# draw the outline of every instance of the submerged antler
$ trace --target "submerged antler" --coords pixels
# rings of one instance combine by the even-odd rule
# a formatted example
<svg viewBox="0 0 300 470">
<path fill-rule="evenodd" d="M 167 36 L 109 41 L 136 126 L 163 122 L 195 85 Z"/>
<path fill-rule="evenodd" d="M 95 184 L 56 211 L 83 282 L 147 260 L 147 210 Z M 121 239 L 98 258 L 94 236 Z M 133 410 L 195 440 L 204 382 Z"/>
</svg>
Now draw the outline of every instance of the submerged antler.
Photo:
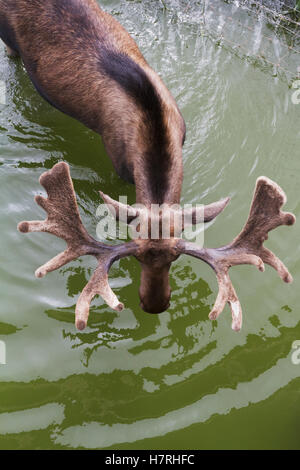
<svg viewBox="0 0 300 470">
<path fill-rule="evenodd" d="M 268 239 L 268 232 L 281 225 L 293 225 L 296 221 L 294 214 L 281 212 L 281 208 L 286 202 L 285 192 L 275 183 L 266 177 L 260 177 L 257 181 L 249 216 L 244 228 L 231 244 L 217 249 L 200 249 L 197 245 L 180 240 L 178 244 L 178 251 L 198 258 L 206 262 L 215 270 L 219 286 L 219 292 L 214 306 L 209 316 L 212 321 L 222 313 L 227 301 L 230 306 L 232 314 L 232 328 L 236 331 L 240 331 L 242 324 L 242 309 L 228 273 L 229 268 L 236 265 L 247 264 L 255 265 L 260 271 L 264 271 L 264 263 L 268 264 L 274 268 L 285 283 L 292 282 L 292 277 L 283 263 L 269 250 L 263 246 L 264 241 Z"/>
<path fill-rule="evenodd" d="M 86 326 L 89 314 L 90 303 L 98 293 L 112 309 L 119 311 L 125 307 L 119 301 L 111 289 L 108 282 L 108 273 L 111 266 L 117 259 L 135 254 L 137 247 L 136 243 L 132 242 L 119 245 L 111 246 L 98 242 L 89 235 L 82 223 L 77 204 L 73 185 L 70 174 L 69 167 L 66 163 L 62 162 L 55 165 L 52 170 L 45 172 L 40 178 L 40 183 L 46 190 L 48 195 L 47 199 L 41 196 L 36 196 L 35 200 L 48 214 L 47 219 L 43 221 L 21 222 L 18 226 L 19 231 L 24 233 L 33 232 L 47 232 L 65 240 L 67 244 L 67 249 L 45 264 L 36 271 L 36 277 L 43 277 L 48 273 L 57 269 L 77 258 L 84 255 L 94 255 L 97 259 L 99 264 L 94 274 L 84 289 L 78 300 L 76 308 L 76 325 L 79 330 L 83 330 Z"/>
</svg>

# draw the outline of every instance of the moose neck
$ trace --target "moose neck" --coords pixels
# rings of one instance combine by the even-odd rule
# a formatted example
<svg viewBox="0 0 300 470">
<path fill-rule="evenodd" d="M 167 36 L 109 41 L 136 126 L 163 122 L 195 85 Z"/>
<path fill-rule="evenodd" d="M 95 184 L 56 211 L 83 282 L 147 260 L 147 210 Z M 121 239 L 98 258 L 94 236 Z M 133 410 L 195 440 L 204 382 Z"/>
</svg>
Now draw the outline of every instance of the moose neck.
<svg viewBox="0 0 300 470">
<path fill-rule="evenodd" d="M 166 204 L 171 205 L 180 203 L 181 192 L 183 176 L 181 152 L 181 147 L 177 159 L 163 152 L 159 153 L 150 153 L 144 158 L 142 162 L 137 162 L 134 168 L 134 179 L 136 187 L 136 203 L 149 207 L 153 204 L 159 205 Z"/>
<path fill-rule="evenodd" d="M 148 89 L 147 93 L 152 97 L 149 103 L 144 99 L 143 106 L 142 119 L 144 123 L 140 125 L 142 141 L 144 142 L 143 149 L 141 156 L 136 159 L 133 168 L 134 180 L 136 187 L 136 202 L 148 206 L 152 204 L 179 204 L 180 200 L 183 176 L 182 148 L 185 137 L 185 123 L 176 103 L 173 97 L 162 81 L 150 68 L 146 68 L 144 72 Z"/>
<path fill-rule="evenodd" d="M 185 124 L 183 118 L 173 97 L 160 78 L 148 65 L 142 58 L 135 60 L 126 54 L 110 50 L 105 54 L 101 51 L 101 62 L 102 70 L 108 79 L 107 86 L 110 90 L 109 98 L 100 92 L 98 109 L 108 113 L 99 133 L 104 136 L 104 142 L 117 170 L 121 176 L 125 169 L 125 176 L 136 185 L 136 202 L 148 206 L 152 204 L 172 204 L 179 203 L 182 183 L 182 149 L 185 133 Z M 112 106 L 116 99 L 118 106 Z M 103 106 L 103 102 L 107 100 L 107 106 Z M 118 171 L 121 160 L 123 163 Z"/>
</svg>

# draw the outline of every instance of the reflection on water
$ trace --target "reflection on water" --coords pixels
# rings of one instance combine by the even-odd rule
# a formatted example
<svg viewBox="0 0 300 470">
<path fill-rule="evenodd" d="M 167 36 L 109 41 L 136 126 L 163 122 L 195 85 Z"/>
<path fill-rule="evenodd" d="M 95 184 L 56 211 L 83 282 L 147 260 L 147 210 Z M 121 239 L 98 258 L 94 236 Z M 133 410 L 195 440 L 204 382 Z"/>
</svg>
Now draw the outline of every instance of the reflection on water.
<svg viewBox="0 0 300 470">
<path fill-rule="evenodd" d="M 214 394 L 209 394 L 192 404 L 175 410 L 155 419 L 144 419 L 131 424 L 117 424 L 109 425 L 92 422 L 81 426 L 70 427 L 59 433 L 54 432 L 52 436 L 57 443 L 70 447 L 93 448 L 109 447 L 113 445 L 128 442 L 134 442 L 143 439 L 164 435 L 189 426 L 195 423 L 202 423 L 208 421 L 214 414 L 225 415 L 229 414 L 232 409 L 240 409 L 267 399 L 279 389 L 288 384 L 292 378 L 298 377 L 298 371 L 292 368 L 289 359 L 281 359 L 278 364 L 250 382 L 239 384 L 236 389 L 220 389 Z M 282 369 L 286 374 L 281 374 Z"/>
<path fill-rule="evenodd" d="M 57 424 L 61 424 L 64 419 L 64 406 L 57 404 L 48 404 L 41 407 L 27 410 L 8 413 L 3 413 L 1 417 L 2 419 L 0 425 L 0 433 L 4 435 L 7 434 L 13 434 L 32 431 L 35 430 L 45 429 L 54 423 Z"/>
<path fill-rule="evenodd" d="M 281 228 L 271 234 L 268 244 L 289 267 L 295 279 L 294 285 L 285 286 L 270 268 L 263 274 L 248 266 L 236 267 L 231 274 L 244 309 L 244 324 L 241 334 L 232 333 L 229 310 L 225 309 L 218 322 L 210 322 L 207 317 L 217 292 L 216 279 L 210 268 L 196 260 L 182 256 L 173 266 L 171 279 L 173 294 L 169 311 L 160 315 L 147 315 L 139 308 L 138 289 L 140 267 L 134 259 L 123 259 L 111 270 L 111 285 L 127 308 L 121 313 L 110 311 L 99 298 L 94 301 L 87 330 L 79 333 L 74 328 L 74 309 L 77 298 L 92 272 L 95 261 L 89 258 L 78 260 L 40 281 L 33 274 L 36 268 L 62 249 L 63 242 L 45 234 L 21 235 L 15 230 L 18 221 L 43 217 L 43 212 L 33 201 L 34 195 L 43 192 L 37 181 L 41 173 L 61 159 L 69 163 L 83 220 L 91 234 L 95 234 L 100 189 L 114 197 L 124 194 L 134 203 L 134 188 L 119 179 L 106 155 L 99 137 L 49 106 L 35 92 L 18 60 L 9 61 L 1 45 L 0 55 L 1 77 L 7 84 L 7 105 L 0 109 L 0 211 L 2 246 L 0 254 L 0 339 L 7 344 L 7 366 L 0 366 L 0 448 L 95 448 L 119 446 L 126 448 L 168 448 L 299 447 L 299 367 L 292 365 L 290 358 L 292 342 L 300 338 L 300 313 L 296 287 L 300 275 L 298 228 Z M 118 18 L 137 40 L 147 59 L 165 80 L 177 100 L 187 122 L 188 133 L 184 151 L 185 176 L 182 203 L 208 203 L 228 195 L 233 198 L 229 207 L 206 231 L 205 245 L 214 247 L 226 243 L 237 234 L 246 218 L 256 178 L 264 173 L 279 183 L 288 193 L 288 209 L 298 215 L 300 207 L 298 185 L 300 165 L 298 155 L 300 109 L 290 101 L 291 91 L 283 77 L 273 77 L 269 70 L 241 58 L 208 34 L 210 23 L 204 28 L 197 2 L 174 2 L 166 12 L 158 2 L 105 0 L 100 3 Z M 230 34 L 238 41 L 241 29 L 233 27 Z M 213 18 L 213 26 L 225 16 Z M 257 27 L 256 36 L 258 42 L 262 30 Z"/>
</svg>

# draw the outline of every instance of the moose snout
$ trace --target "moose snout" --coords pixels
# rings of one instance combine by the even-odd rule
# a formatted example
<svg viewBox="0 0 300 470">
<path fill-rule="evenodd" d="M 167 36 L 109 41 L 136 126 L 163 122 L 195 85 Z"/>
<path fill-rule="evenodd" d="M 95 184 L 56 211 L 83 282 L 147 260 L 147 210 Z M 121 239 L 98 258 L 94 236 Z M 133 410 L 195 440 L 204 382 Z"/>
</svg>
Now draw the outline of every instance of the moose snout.
<svg viewBox="0 0 300 470">
<path fill-rule="evenodd" d="M 153 300 L 150 300 L 150 302 L 145 304 L 141 299 L 140 306 L 146 313 L 154 314 L 158 314 L 161 313 L 165 311 L 169 308 L 170 304 L 170 299 L 171 293 L 168 298 L 168 301 L 163 306 L 162 299 L 157 299 L 157 301 L 153 302 Z"/>
<path fill-rule="evenodd" d="M 169 282 L 169 271 L 170 267 L 169 265 L 157 270 L 147 266 L 142 266 L 141 281 L 139 292 L 141 302 L 140 303 L 141 308 L 146 312 L 156 314 L 161 313 L 168 309 L 170 304 L 171 290 Z"/>
</svg>

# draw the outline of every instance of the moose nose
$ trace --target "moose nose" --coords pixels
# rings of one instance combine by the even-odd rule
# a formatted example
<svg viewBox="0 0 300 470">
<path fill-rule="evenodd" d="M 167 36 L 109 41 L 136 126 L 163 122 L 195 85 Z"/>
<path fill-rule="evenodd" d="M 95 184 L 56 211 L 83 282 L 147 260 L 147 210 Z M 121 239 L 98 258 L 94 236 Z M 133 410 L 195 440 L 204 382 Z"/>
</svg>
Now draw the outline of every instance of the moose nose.
<svg viewBox="0 0 300 470">
<path fill-rule="evenodd" d="M 153 313 L 155 314 L 163 312 L 169 308 L 170 303 L 171 291 L 169 283 L 169 266 L 165 266 L 160 270 L 155 272 L 144 267 L 141 274 L 141 283 L 139 291 L 140 297 L 140 305 L 143 310 L 148 313 Z"/>
<path fill-rule="evenodd" d="M 166 303 L 162 304 L 157 303 L 157 304 L 148 305 L 146 304 L 142 301 L 140 303 L 140 307 L 147 313 L 153 314 L 157 314 L 161 313 L 165 311 L 169 308 L 170 304 L 169 299 Z"/>
<path fill-rule="evenodd" d="M 154 263 L 142 264 L 140 289 L 139 290 L 141 308 L 146 312 L 155 314 L 163 312 L 168 309 L 171 293 L 171 289 L 169 283 L 169 274 L 170 264 L 161 264 L 155 267 Z"/>
</svg>

